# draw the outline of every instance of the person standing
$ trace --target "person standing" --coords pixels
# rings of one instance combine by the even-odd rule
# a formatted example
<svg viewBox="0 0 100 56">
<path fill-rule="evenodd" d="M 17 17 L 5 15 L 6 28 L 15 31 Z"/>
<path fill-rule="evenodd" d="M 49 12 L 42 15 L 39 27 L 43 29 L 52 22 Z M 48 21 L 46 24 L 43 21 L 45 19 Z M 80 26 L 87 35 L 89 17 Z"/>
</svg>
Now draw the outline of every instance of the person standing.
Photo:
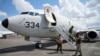
<svg viewBox="0 0 100 56">
<path fill-rule="evenodd" d="M 62 49 L 63 37 L 62 39 L 61 35 L 60 33 L 56 40 L 57 46 L 57 52 L 60 51 L 61 53 L 62 54 L 63 54 Z"/>
<path fill-rule="evenodd" d="M 77 56 L 78 52 L 81 54 L 78 56 L 82 56 L 81 45 L 81 37 L 79 33 L 77 33 L 76 36 L 76 50 L 75 55 L 72 56 Z"/>
<path fill-rule="evenodd" d="M 72 40 L 72 41 L 76 41 L 75 40 L 72 35 L 73 35 L 72 32 L 73 34 L 73 30 L 74 26 L 71 26 L 69 29 L 69 38 L 73 39 Z"/>
</svg>

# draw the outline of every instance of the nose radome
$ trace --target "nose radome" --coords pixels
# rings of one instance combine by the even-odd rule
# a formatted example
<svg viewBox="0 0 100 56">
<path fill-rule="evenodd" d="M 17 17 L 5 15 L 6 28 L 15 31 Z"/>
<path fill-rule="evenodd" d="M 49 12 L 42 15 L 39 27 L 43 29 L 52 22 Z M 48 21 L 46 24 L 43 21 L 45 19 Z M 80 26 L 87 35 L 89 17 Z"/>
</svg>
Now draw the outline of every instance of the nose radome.
<svg viewBox="0 0 100 56">
<path fill-rule="evenodd" d="M 6 19 L 2 21 L 2 25 L 6 28 L 8 28 L 8 22 L 9 24 L 8 19 L 7 17 Z"/>
</svg>

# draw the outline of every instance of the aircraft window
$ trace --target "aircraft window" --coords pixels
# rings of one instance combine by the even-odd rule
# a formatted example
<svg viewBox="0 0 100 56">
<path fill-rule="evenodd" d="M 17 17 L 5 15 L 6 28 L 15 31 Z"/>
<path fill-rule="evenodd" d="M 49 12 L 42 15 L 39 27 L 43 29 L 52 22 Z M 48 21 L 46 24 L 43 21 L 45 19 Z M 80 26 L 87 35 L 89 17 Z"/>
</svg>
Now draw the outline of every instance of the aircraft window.
<svg viewBox="0 0 100 56">
<path fill-rule="evenodd" d="M 34 12 L 30 12 L 29 14 L 33 16 L 34 14 Z"/>
<path fill-rule="evenodd" d="M 35 13 L 35 16 L 39 15 L 39 13 Z"/>
<path fill-rule="evenodd" d="M 40 14 L 39 13 L 35 13 L 35 15 L 34 14 L 34 12 L 23 12 L 20 14 L 28 14 L 33 16 L 36 16 Z"/>
<path fill-rule="evenodd" d="M 20 14 L 28 14 L 30 12 L 23 12 Z"/>
</svg>

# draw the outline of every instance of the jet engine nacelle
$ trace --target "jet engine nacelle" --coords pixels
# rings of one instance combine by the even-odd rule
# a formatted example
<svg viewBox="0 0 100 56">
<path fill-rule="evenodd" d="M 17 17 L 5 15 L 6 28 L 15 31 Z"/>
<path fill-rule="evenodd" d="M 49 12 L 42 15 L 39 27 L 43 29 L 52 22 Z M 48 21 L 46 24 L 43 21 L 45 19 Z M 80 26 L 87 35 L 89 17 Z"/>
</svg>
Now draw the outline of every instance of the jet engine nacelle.
<svg viewBox="0 0 100 56">
<path fill-rule="evenodd" d="M 99 33 L 98 32 L 94 30 L 91 30 L 87 32 L 87 38 L 91 40 L 93 40 L 98 39 L 99 35 Z"/>
</svg>

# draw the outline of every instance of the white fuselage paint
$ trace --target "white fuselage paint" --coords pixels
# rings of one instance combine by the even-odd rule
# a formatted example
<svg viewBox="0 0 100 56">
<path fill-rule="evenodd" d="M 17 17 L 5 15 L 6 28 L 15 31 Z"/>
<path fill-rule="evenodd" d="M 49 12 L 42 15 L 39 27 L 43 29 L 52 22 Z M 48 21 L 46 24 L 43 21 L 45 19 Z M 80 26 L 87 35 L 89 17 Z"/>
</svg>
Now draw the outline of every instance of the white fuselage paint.
<svg viewBox="0 0 100 56">
<path fill-rule="evenodd" d="M 66 18 L 61 17 L 63 16 L 57 16 L 55 13 L 56 19 L 56 26 L 52 26 L 50 23 L 49 24 L 45 18 L 44 14 L 41 14 L 37 16 L 25 15 L 19 15 L 11 17 L 9 17 L 9 22 L 8 29 L 17 33 L 25 36 L 38 37 L 57 37 L 58 35 L 58 34 L 54 28 L 54 31 L 50 31 L 53 30 L 49 27 L 56 27 L 56 28 L 60 26 L 61 26 L 61 27 L 66 29 L 66 32 L 68 32 L 69 28 L 72 26 L 74 26 L 73 32 L 75 33 L 76 32 L 79 30 L 87 30 L 87 28 L 86 28 L 81 25 L 81 26 L 73 22 L 72 22 Z M 39 23 L 39 28 L 37 24 L 37 23 Z M 29 23 L 26 23 L 27 22 Z"/>
</svg>

